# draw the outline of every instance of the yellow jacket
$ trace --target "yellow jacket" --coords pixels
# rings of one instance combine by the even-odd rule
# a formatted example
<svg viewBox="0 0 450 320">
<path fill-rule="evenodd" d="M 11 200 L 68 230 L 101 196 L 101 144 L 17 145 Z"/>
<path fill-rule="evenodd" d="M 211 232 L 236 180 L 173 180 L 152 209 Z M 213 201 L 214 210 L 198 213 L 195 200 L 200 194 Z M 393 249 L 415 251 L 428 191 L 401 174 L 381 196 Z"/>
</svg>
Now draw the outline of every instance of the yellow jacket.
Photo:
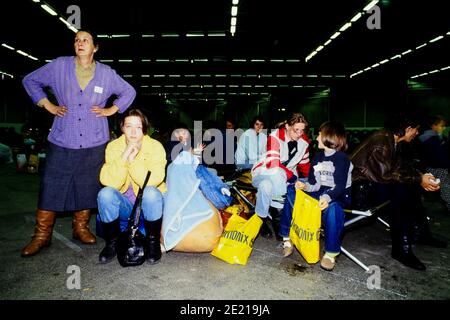
<svg viewBox="0 0 450 320">
<path fill-rule="evenodd" d="M 162 192 L 166 192 L 166 186 L 163 181 L 165 177 L 166 155 L 164 148 L 160 142 L 145 135 L 143 139 L 141 149 L 132 163 L 122 160 L 122 154 L 126 148 L 126 143 L 125 134 L 120 137 L 112 141 L 107 145 L 105 153 L 105 162 L 100 172 L 100 180 L 102 184 L 116 189 L 124 194 L 128 189 L 131 182 L 135 195 L 137 195 L 139 188 L 142 187 L 148 170 L 152 172 L 149 180 L 146 186 L 155 186 Z"/>
</svg>

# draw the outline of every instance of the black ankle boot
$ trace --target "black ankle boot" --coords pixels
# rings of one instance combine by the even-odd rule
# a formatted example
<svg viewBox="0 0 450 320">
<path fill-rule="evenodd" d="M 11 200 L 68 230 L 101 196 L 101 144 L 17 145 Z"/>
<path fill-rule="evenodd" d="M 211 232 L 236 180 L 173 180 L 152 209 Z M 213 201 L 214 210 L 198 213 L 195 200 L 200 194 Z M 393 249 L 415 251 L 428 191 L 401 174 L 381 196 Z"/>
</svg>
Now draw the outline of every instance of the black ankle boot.
<svg viewBox="0 0 450 320">
<path fill-rule="evenodd" d="M 150 221 L 144 220 L 144 223 L 146 235 L 146 241 L 145 246 L 146 254 L 147 258 L 146 259 L 149 264 L 154 264 L 158 263 L 161 257 L 160 233 L 161 233 L 162 218 L 155 221 Z"/>
<path fill-rule="evenodd" d="M 426 270 L 425 265 L 416 257 L 412 251 L 411 246 L 409 242 L 408 236 L 404 235 L 401 236 L 393 237 L 392 244 L 392 250 L 391 257 L 400 262 L 406 266 L 414 269 L 422 271 Z"/>
<path fill-rule="evenodd" d="M 413 233 L 414 243 L 431 246 L 431 247 L 442 248 L 446 248 L 447 246 L 447 242 L 439 240 L 433 237 L 430 230 L 428 220 L 424 219 L 424 221 L 422 221 L 420 225 L 416 225 L 415 224 Z"/>
<path fill-rule="evenodd" d="M 109 223 L 101 222 L 104 233 L 104 238 L 106 242 L 105 246 L 100 253 L 99 260 L 101 264 L 105 264 L 111 261 L 116 255 L 116 245 L 117 241 L 120 231 L 120 223 L 119 218 Z"/>
<path fill-rule="evenodd" d="M 281 209 L 272 208 L 271 206 L 270 212 L 272 219 L 271 221 L 272 225 L 276 240 L 278 241 L 282 241 L 283 239 L 279 234 L 280 229 L 281 213 Z"/>
<path fill-rule="evenodd" d="M 270 220 L 267 216 L 266 218 L 262 218 L 263 222 L 261 227 L 260 230 L 259 234 L 264 238 L 268 239 L 272 238 L 273 234 L 271 228 L 270 230 L 269 221 Z"/>
</svg>

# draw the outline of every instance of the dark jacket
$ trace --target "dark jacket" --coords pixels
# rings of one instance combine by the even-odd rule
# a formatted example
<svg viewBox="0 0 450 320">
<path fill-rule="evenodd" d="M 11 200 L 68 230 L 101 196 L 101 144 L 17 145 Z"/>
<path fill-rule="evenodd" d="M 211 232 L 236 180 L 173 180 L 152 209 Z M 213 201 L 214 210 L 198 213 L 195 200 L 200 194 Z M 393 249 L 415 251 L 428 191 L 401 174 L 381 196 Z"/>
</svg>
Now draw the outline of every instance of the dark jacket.
<svg viewBox="0 0 450 320">
<path fill-rule="evenodd" d="M 436 132 L 432 130 L 426 130 L 419 138 L 421 145 L 421 159 L 425 167 L 437 168 L 441 168 L 448 169 L 450 166 L 450 159 L 448 153 L 447 145 L 444 139 Z"/>
<path fill-rule="evenodd" d="M 394 182 L 405 183 L 420 183 L 422 174 L 414 167 L 410 161 L 403 156 L 398 147 L 396 149 L 393 132 L 383 130 L 373 134 L 368 138 L 351 154 L 350 159 L 354 166 L 352 177 L 352 181 L 367 180 L 379 183 L 390 183 Z"/>
</svg>

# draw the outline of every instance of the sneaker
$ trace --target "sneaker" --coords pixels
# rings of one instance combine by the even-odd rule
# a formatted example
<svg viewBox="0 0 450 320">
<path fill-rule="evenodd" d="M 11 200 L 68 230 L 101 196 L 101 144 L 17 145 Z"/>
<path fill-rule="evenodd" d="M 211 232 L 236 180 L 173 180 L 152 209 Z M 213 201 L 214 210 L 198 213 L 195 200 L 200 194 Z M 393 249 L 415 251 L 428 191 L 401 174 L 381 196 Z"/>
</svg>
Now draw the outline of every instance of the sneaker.
<svg viewBox="0 0 450 320">
<path fill-rule="evenodd" d="M 323 269 L 329 271 L 333 270 L 333 269 L 335 265 L 335 258 L 333 257 L 331 257 L 326 254 L 323 255 L 323 256 L 320 264 Z"/>
<path fill-rule="evenodd" d="M 286 240 L 284 241 L 283 242 L 283 256 L 286 257 L 290 256 L 293 252 L 294 249 L 291 241 L 290 240 Z"/>
</svg>

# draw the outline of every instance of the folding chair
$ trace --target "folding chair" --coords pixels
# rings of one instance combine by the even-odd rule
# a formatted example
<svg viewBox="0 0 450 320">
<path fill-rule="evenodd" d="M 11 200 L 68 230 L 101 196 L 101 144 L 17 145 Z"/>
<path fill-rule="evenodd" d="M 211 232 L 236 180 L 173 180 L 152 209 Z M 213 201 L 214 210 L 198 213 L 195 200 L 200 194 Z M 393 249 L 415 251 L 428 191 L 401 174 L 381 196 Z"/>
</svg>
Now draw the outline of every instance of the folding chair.
<svg viewBox="0 0 450 320">
<path fill-rule="evenodd" d="M 390 201 L 385 201 L 379 205 L 368 209 L 364 211 L 358 210 L 348 209 L 344 209 L 344 212 L 352 214 L 357 216 L 349 220 L 344 223 L 344 228 L 353 224 L 361 220 L 372 216 L 378 211 L 390 203 Z M 366 271 L 369 271 L 369 269 L 366 265 L 345 249 L 345 248 L 341 246 L 341 250 L 346 256 L 357 264 Z M 389 228 L 391 226 L 387 222 L 380 217 L 376 216 L 378 222 L 382 223 L 385 226 Z"/>
</svg>

